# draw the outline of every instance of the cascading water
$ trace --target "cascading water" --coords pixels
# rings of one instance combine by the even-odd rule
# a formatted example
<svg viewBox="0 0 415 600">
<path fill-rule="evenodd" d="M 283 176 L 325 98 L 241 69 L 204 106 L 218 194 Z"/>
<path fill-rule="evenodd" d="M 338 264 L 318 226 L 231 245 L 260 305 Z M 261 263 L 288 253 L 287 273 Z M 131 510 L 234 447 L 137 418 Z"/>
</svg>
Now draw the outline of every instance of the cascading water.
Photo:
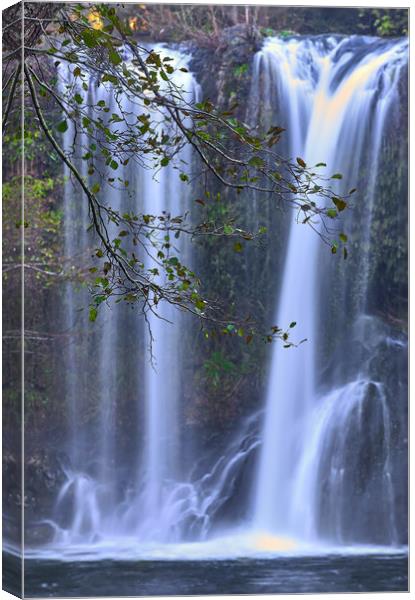
<svg viewBox="0 0 415 600">
<path fill-rule="evenodd" d="M 377 502 L 382 504 L 385 521 L 383 542 L 394 543 L 396 539 L 390 465 L 390 426 L 389 411 L 382 384 L 371 379 L 364 362 L 346 383 L 333 382 L 335 388 L 322 397 L 317 348 L 325 324 L 321 308 L 325 292 L 320 287 L 324 281 L 330 291 L 330 282 L 321 277 L 325 263 L 318 236 L 313 232 L 292 223 L 281 290 L 275 321 L 281 325 L 296 319 L 306 343 L 291 351 L 277 346 L 273 353 L 268 387 L 261 453 L 253 513 L 254 528 L 314 541 L 321 536 L 321 530 L 337 542 L 344 542 L 344 529 L 348 525 L 344 507 L 353 495 L 360 495 L 349 469 L 360 468 L 355 463 L 359 452 L 356 437 L 363 435 L 361 415 L 365 405 L 373 401 L 377 407 L 375 440 L 384 439 L 378 458 L 382 463 Z M 282 124 L 289 132 L 290 155 L 303 157 L 309 166 L 325 160 L 328 173 L 342 172 L 350 188 L 355 185 L 361 166 L 370 164 L 370 173 L 363 181 L 364 187 L 354 201 L 365 203 L 360 231 L 360 300 L 353 319 L 358 319 L 366 308 L 371 223 L 382 140 L 390 117 L 398 105 L 398 85 L 401 70 L 406 62 L 407 45 L 405 41 L 382 42 L 371 38 L 333 38 L 270 40 L 255 58 L 253 86 L 263 85 L 277 100 Z M 369 498 L 362 494 L 359 502 L 351 502 L 360 514 Z M 362 527 L 361 536 L 371 542 L 376 536 Z M 349 459 L 353 452 L 348 445 L 353 443 L 355 447 L 353 465 Z M 323 508 L 330 513 L 323 518 Z"/>
<path fill-rule="evenodd" d="M 144 518 L 138 529 L 139 536 L 145 539 L 166 541 L 175 535 L 177 517 L 168 501 L 177 483 L 184 476 L 180 467 L 179 417 L 181 390 L 180 371 L 173 358 L 180 356 L 181 345 L 180 340 L 181 314 L 171 305 L 160 307 L 156 313 L 149 313 L 146 334 L 148 351 L 152 353 L 153 366 L 149 362 L 145 371 L 146 408 L 146 434 L 142 468 L 138 470 L 137 488 L 144 487 L 139 499 L 139 505 L 134 507 L 132 517 L 135 521 L 137 508 L 143 511 Z M 155 174 L 152 170 L 144 171 L 142 179 L 142 196 L 144 200 L 144 212 L 153 215 L 169 214 L 173 216 L 184 215 L 190 210 L 188 191 L 180 180 L 176 169 L 166 168 Z M 196 102 L 199 88 L 191 74 L 176 71 L 174 83 L 184 94 L 186 101 Z M 191 259 L 187 245 L 182 236 L 179 240 L 171 239 L 172 250 L 174 254 L 178 253 L 190 267 Z M 183 167 L 191 168 L 192 150 L 187 146 L 180 152 L 180 161 Z M 162 113 L 153 115 L 159 127 L 164 129 L 166 133 L 171 133 Z M 184 57 L 177 53 L 169 50 L 167 55 L 174 57 L 176 66 L 183 65 Z M 159 243 L 164 233 L 153 236 L 152 243 Z M 158 267 L 152 259 L 147 258 L 147 268 Z M 161 517 L 167 514 L 167 520 Z"/>
<path fill-rule="evenodd" d="M 81 358 L 93 352 L 97 373 L 97 439 L 91 444 L 78 417 L 82 403 L 82 358 L 76 359 L 74 344 L 70 343 L 64 358 L 68 377 L 67 393 L 70 421 L 67 479 L 59 493 L 52 522 L 56 535 L 52 545 L 80 555 L 88 548 L 133 555 L 139 542 L 143 547 L 172 547 L 174 542 L 203 542 L 211 554 L 292 550 L 291 541 L 276 543 L 274 535 L 319 543 L 324 537 L 336 543 L 398 543 L 393 474 L 390 392 L 371 364 L 379 346 L 403 347 L 405 342 L 397 339 L 367 311 L 371 228 L 385 130 L 398 105 L 398 83 L 406 58 L 406 42 L 321 36 L 316 38 L 270 39 L 254 57 L 252 90 L 260 105 L 252 113 L 260 123 L 265 109 L 287 129 L 289 155 L 303 157 L 309 165 L 325 160 L 328 173 L 341 172 L 349 187 L 361 186 L 354 202 L 363 204 L 345 223 L 361 246 L 354 273 L 334 270 L 316 233 L 295 223 L 291 226 L 275 322 L 282 326 L 294 320 L 307 342 L 292 350 L 276 346 L 272 356 L 262 430 L 259 412 L 244 421 L 226 449 L 209 457 L 192 454 L 193 470 L 186 473 L 181 425 L 183 418 L 181 371 L 181 319 L 185 318 L 167 306 L 148 316 L 154 343 L 138 315 L 124 315 L 121 305 L 102 307 L 101 326 L 82 347 Z M 149 214 L 183 214 L 191 203 L 175 169 L 169 166 L 157 172 L 127 165 L 123 172 L 134 192 L 128 200 L 130 209 Z M 351 282 L 355 299 L 339 317 L 334 339 L 344 338 L 349 352 L 356 354 L 355 365 L 341 357 L 331 375 L 325 376 L 319 346 L 325 324 L 321 307 L 333 281 L 342 298 Z M 85 232 L 88 222 L 87 209 L 75 212 L 75 187 L 67 180 L 64 196 L 66 253 L 69 260 L 94 245 Z M 87 327 L 85 315 L 76 309 L 88 300 L 68 286 L 66 296 L 68 329 L 80 314 L 81 329 Z M 123 426 L 117 434 L 118 421 L 124 413 L 131 414 L 129 455 L 119 449 Z M 91 102 L 104 101 L 110 113 L 117 107 L 109 89 L 91 86 Z M 177 72 L 177 82 L 194 99 L 201 93 L 192 75 Z M 112 190 L 105 195 L 105 201 L 117 211 L 123 202 L 121 192 Z M 253 496 L 251 515 L 231 505 L 243 503 L 240 493 Z M 174 240 L 174 248 L 192 265 L 191 253 L 182 240 Z M 383 536 L 373 535 L 375 518 L 384 519 Z M 133 115 L 137 107 L 126 98 L 120 99 L 127 114 Z M 128 355 L 122 358 L 123 338 L 128 328 L 132 337 L 126 345 Z M 229 541 L 210 546 L 210 538 L 226 534 Z M 120 376 L 126 358 L 128 378 L 134 385 L 123 383 Z M 181 150 L 180 161 L 191 164 L 191 150 Z M 73 131 L 63 134 L 66 150 L 73 144 Z M 166 129 L 162 113 L 153 113 L 151 118 Z M 368 515 L 377 494 L 382 509 Z M 88 140 L 80 139 L 77 154 L 85 152 Z M 185 57 L 169 50 L 178 65 Z M 193 557 L 196 550 L 185 547 L 184 553 Z M 146 258 L 146 268 L 152 268 L 152 259 Z M 147 352 L 152 345 L 153 365 Z M 357 358 L 356 346 L 363 349 Z M 259 224 L 258 213 L 251 216 Z"/>
<path fill-rule="evenodd" d="M 120 308 L 111 302 L 101 310 L 102 328 L 95 343 L 98 348 L 99 420 L 95 463 L 89 473 L 86 456 L 80 456 L 82 447 L 79 436 L 82 426 L 78 419 L 80 404 L 82 397 L 82 364 L 75 365 L 74 344 L 70 342 L 65 360 L 68 372 L 67 396 L 71 418 L 67 479 L 57 499 L 56 514 L 66 513 L 68 502 L 72 507 L 68 525 L 57 528 L 56 541 L 67 543 L 90 543 L 103 538 L 135 534 L 139 539 L 168 540 L 175 532 L 175 514 L 168 502 L 180 476 L 180 442 L 178 434 L 178 415 L 180 396 L 180 372 L 173 360 L 180 352 L 179 312 L 171 307 L 163 307 L 149 314 L 146 332 L 146 351 L 153 359 L 145 361 L 142 385 L 145 397 L 145 439 L 135 462 L 136 477 L 127 499 L 121 498 L 118 489 L 116 441 L 117 401 L 119 394 L 117 378 L 118 366 L 117 340 L 121 334 L 122 318 Z M 131 199 L 132 209 L 150 215 L 170 214 L 174 216 L 183 215 L 188 211 L 186 190 L 175 169 L 169 166 L 155 173 L 150 164 L 148 169 L 124 168 L 124 176 L 134 184 L 136 197 Z M 89 223 L 86 208 L 76 213 L 76 189 L 68 178 L 64 191 L 65 229 L 65 244 L 68 260 L 74 261 L 78 253 L 85 253 L 87 248 L 85 233 Z M 118 100 L 105 85 L 97 88 L 92 78 L 90 96 L 92 106 L 100 106 L 110 115 L 117 111 Z M 191 74 L 177 70 L 174 79 L 175 87 L 182 90 L 185 100 L 191 102 L 197 99 L 198 87 Z M 70 127 L 64 135 L 64 146 L 67 151 L 73 151 L 81 166 L 83 176 L 88 177 L 81 156 L 88 151 L 88 144 L 83 137 L 77 141 Z M 67 288 L 68 328 L 73 328 L 77 307 L 86 297 L 77 295 L 70 283 Z M 116 211 L 121 209 L 121 190 L 110 189 L 104 202 Z M 123 109 L 132 119 L 138 107 L 127 98 L 122 98 Z M 188 252 L 185 241 L 172 240 L 172 250 L 182 256 Z M 178 52 L 169 50 L 168 54 L 177 67 L 184 66 L 185 58 Z M 168 127 L 161 112 L 151 115 L 154 122 L 167 133 Z M 179 158 L 182 166 L 191 164 L 191 153 L 188 147 L 182 151 Z M 135 329 L 138 339 L 143 331 L 140 318 L 137 314 Z M 152 258 L 145 258 L 146 268 L 157 267 Z M 108 230 L 110 235 L 117 236 L 117 228 L 109 223 Z M 149 244 L 157 244 L 160 240 L 154 235 Z M 163 47 L 157 47 L 157 52 L 164 53 Z M 63 86 L 69 85 L 65 77 Z M 142 401 L 139 393 L 137 402 Z M 137 432 L 141 430 L 137 423 Z"/>
<path fill-rule="evenodd" d="M 82 412 L 82 404 L 88 370 L 85 362 L 89 356 L 90 344 L 85 333 L 88 327 L 88 317 L 85 307 L 89 301 L 86 290 L 77 291 L 72 283 L 68 283 L 66 295 L 67 327 L 70 333 L 65 357 L 67 381 L 66 394 L 70 418 L 70 437 L 68 445 L 69 463 L 66 468 L 67 480 L 61 490 L 56 503 L 56 514 L 67 510 L 67 500 L 71 499 L 72 517 L 68 528 L 57 528 L 57 539 L 72 540 L 94 539 L 101 526 L 100 517 L 103 512 L 111 511 L 115 502 L 114 453 L 115 442 L 113 425 L 116 409 L 116 382 L 117 356 L 115 350 L 120 323 L 120 315 L 112 303 L 102 309 L 103 327 L 92 347 L 98 356 L 95 366 L 98 374 L 98 392 L 100 400 L 99 439 L 96 446 L 99 459 L 92 469 L 93 475 L 89 474 L 85 453 L 85 438 L 79 416 Z M 79 193 L 71 178 L 69 170 L 65 168 L 64 202 L 65 220 L 65 248 L 67 261 L 83 271 L 86 263 L 85 257 L 91 253 L 93 241 L 87 235 L 89 217 L 87 202 L 79 202 Z M 88 181 L 87 163 L 81 157 L 89 151 L 89 140 L 84 131 L 79 136 L 72 124 L 64 134 L 63 147 L 68 154 L 72 154 L 82 176 Z M 107 97 L 105 89 L 90 85 L 88 100 L 93 106 L 107 99 L 110 110 L 116 110 L 115 98 Z M 121 191 L 112 190 L 110 205 L 115 211 L 120 209 Z M 74 81 L 65 74 L 61 83 L 63 93 Z M 115 236 L 115 228 L 109 224 L 108 231 Z"/>
</svg>

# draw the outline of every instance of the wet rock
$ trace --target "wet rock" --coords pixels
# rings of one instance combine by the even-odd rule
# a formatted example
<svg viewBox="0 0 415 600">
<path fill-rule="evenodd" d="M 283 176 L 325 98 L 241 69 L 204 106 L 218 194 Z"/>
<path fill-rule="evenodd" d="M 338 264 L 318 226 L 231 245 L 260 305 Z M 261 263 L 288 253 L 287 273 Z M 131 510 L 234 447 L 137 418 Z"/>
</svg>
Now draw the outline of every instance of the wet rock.
<svg viewBox="0 0 415 600">
<path fill-rule="evenodd" d="M 40 523 L 38 524 L 29 524 L 25 529 L 25 544 L 29 546 L 37 546 L 46 544 L 52 542 L 54 535 L 55 531 L 54 527 L 50 524 L 46 523 Z"/>
</svg>

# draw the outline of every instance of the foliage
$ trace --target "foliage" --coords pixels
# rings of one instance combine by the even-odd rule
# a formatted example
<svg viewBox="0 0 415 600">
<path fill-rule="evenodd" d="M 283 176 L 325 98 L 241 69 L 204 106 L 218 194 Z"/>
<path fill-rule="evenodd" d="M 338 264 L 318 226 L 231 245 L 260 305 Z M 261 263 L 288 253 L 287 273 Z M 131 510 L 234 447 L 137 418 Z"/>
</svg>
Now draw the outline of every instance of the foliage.
<svg viewBox="0 0 415 600">
<path fill-rule="evenodd" d="M 269 27 L 261 27 L 260 30 L 261 35 L 264 37 L 272 37 L 276 36 L 277 33 L 273 28 Z"/>
<path fill-rule="evenodd" d="M 378 9 L 368 9 L 359 11 L 359 19 L 358 28 L 363 32 L 378 35 L 384 37 L 408 35 L 408 11 L 401 9 Z"/>
<path fill-rule="evenodd" d="M 13 98 L 7 97 L 19 84 L 20 67 L 24 71 L 26 100 L 34 112 L 41 131 L 60 161 L 64 163 L 87 201 L 97 242 L 95 255 L 99 262 L 89 269 L 94 276 L 90 320 L 96 319 L 100 305 L 112 298 L 139 306 L 145 317 L 164 301 L 191 312 L 205 322 L 213 322 L 225 334 L 230 326 L 250 337 L 256 332 L 254 320 L 234 314 L 226 316 L 220 303 L 202 295 L 200 279 L 173 250 L 173 239 L 181 236 L 231 239 L 235 253 L 240 253 L 245 242 L 256 239 L 260 232 L 242 229 L 235 218 L 230 221 L 210 217 L 209 176 L 237 196 L 243 191 L 259 192 L 289 204 L 297 210 L 299 221 L 313 228 L 335 253 L 347 240 L 331 223 L 347 205 L 347 198 L 336 198 L 330 190 L 330 182 L 341 175 L 324 176 L 319 174 L 324 163 L 308 166 L 299 156 L 294 162 L 283 158 L 274 149 L 284 129 L 275 125 L 260 137 L 234 115 L 234 110 L 219 111 L 208 98 L 192 105 L 174 78 L 176 71 L 186 71 L 186 67 L 176 67 L 170 57 L 142 47 L 134 38 L 129 19 L 121 19 L 113 5 L 69 5 L 55 11 L 46 28 L 40 23 L 36 42 L 27 48 L 24 64 L 20 65 L 18 48 L 8 54 L 7 59 L 14 67 L 6 95 L 6 107 L 12 108 Z M 195 199 L 202 208 L 200 221 L 194 226 L 185 215 L 156 215 L 133 211 L 117 212 L 103 202 L 105 190 L 124 188 L 128 193 L 129 181 L 125 178 L 123 168 L 131 162 L 143 168 L 162 169 L 171 165 L 185 185 L 195 179 L 205 182 L 205 200 Z M 87 165 L 89 181 L 83 177 L 77 165 L 76 144 L 64 149 L 61 135 L 74 131 L 74 139 L 84 133 L 88 141 L 81 158 Z M 97 83 L 112 92 L 119 110 L 112 111 L 103 100 L 93 101 L 89 92 Z M 189 144 L 198 158 L 196 172 L 180 161 L 179 152 Z M 264 339 L 281 338 L 289 346 L 288 332 L 274 326 Z M 54 60 L 55 75 L 46 79 L 39 58 Z M 43 107 L 44 102 L 53 104 L 62 113 L 59 120 L 50 119 Z M 135 122 L 120 99 L 127 98 L 134 110 Z M 247 65 L 241 63 L 235 76 L 240 78 L 247 70 Z M 110 234 L 110 225 L 119 229 L 117 235 Z M 144 259 L 147 254 L 152 257 L 153 267 Z M 8 110 L 6 108 L 3 127 L 7 127 Z M 325 207 L 328 200 L 335 205 L 328 211 Z M 157 124 L 161 117 L 163 129 Z"/>
<path fill-rule="evenodd" d="M 289 38 L 290 37 L 295 34 L 295 32 L 291 30 L 281 30 L 278 35 L 283 39 Z"/>
<path fill-rule="evenodd" d="M 200 46 L 215 48 L 220 40 L 220 32 L 225 28 L 243 24 L 253 29 L 258 29 L 264 37 L 279 35 L 284 36 L 288 33 L 307 34 L 335 33 L 352 35 L 358 32 L 364 34 L 386 36 L 397 36 L 408 35 L 408 11 L 405 9 L 317 7 L 272 6 L 260 5 L 253 6 L 199 5 L 195 3 L 191 5 L 125 5 L 119 13 L 134 23 L 134 30 L 141 35 L 150 35 L 151 39 L 180 41 L 192 39 Z"/>
<path fill-rule="evenodd" d="M 209 358 L 205 361 L 204 366 L 205 371 L 208 379 L 215 388 L 218 387 L 221 381 L 221 375 L 234 373 L 237 367 L 233 362 L 225 357 L 222 353 L 217 351 L 212 353 Z"/>
<path fill-rule="evenodd" d="M 26 282 L 31 275 L 36 279 L 42 279 L 44 285 L 50 285 L 52 276 L 58 276 L 61 272 L 61 264 L 59 260 L 59 251 L 62 215 L 61 211 L 50 206 L 51 194 L 60 183 L 49 177 L 39 178 L 28 175 L 23 180 L 25 195 L 25 219 L 22 223 L 20 205 L 20 199 L 22 180 L 20 176 L 13 177 L 3 184 L 3 212 L 4 234 L 3 265 L 3 274 L 6 279 L 8 273 L 21 267 L 20 245 L 12 242 L 13 238 L 21 237 L 20 229 L 24 227 L 24 234 Z M 14 229 L 15 233 L 10 232 Z"/>
<path fill-rule="evenodd" d="M 69 265 L 61 253 L 62 225 L 62 213 L 56 206 L 56 196 L 59 192 L 61 181 L 48 176 L 40 177 L 28 174 L 23 178 L 19 175 L 10 175 L 11 166 L 20 152 L 11 141 L 5 148 L 7 152 L 6 168 L 3 172 L 3 256 L 2 277 L 4 304 L 3 338 L 4 350 L 3 364 L 4 404 L 10 431 L 14 431 L 17 422 L 21 419 L 20 410 L 22 398 L 16 372 L 21 354 L 21 341 L 22 337 L 21 304 L 22 280 L 24 276 L 24 326 L 25 374 L 25 418 L 28 426 L 37 428 L 50 417 L 53 407 L 49 401 L 49 395 L 56 385 L 56 359 L 54 340 L 60 336 L 54 325 L 53 308 L 60 293 L 60 285 L 69 271 Z M 25 189 L 24 204 L 24 222 L 22 218 L 21 202 L 22 183 Z M 24 239 L 24 268 L 22 264 L 22 243 Z M 37 159 L 35 144 L 32 158 Z M 36 149 L 39 154 L 42 145 Z"/>
</svg>

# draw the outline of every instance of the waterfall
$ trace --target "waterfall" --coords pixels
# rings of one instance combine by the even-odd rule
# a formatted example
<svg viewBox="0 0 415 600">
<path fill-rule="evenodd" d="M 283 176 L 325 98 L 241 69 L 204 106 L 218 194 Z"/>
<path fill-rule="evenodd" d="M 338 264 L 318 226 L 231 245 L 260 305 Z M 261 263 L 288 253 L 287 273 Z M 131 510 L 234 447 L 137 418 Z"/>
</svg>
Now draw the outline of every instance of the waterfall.
<svg viewBox="0 0 415 600">
<path fill-rule="evenodd" d="M 163 305 L 157 310 L 157 314 L 150 313 L 148 319 L 148 327 L 146 331 L 148 352 L 152 352 L 153 367 L 148 360 L 145 371 L 146 417 L 146 434 L 143 469 L 139 471 L 138 487 L 144 481 L 144 490 L 141 498 L 143 511 L 145 515 L 145 523 L 140 529 L 142 535 L 151 539 L 167 539 L 175 523 L 170 519 L 168 523 L 159 518 L 166 508 L 166 503 L 176 482 L 182 478 L 179 429 L 179 419 L 181 388 L 180 380 L 181 376 L 180 364 L 182 315 L 175 307 Z M 184 215 L 189 211 L 190 205 L 188 196 L 189 190 L 179 178 L 177 170 L 168 167 L 155 174 L 150 170 L 144 171 L 142 179 L 142 192 L 144 200 L 144 213 L 158 215 L 166 213 L 172 216 Z M 198 96 L 198 87 L 191 73 L 175 72 L 174 84 L 183 90 L 186 101 L 195 102 Z M 171 256 L 179 256 L 184 263 L 191 267 L 191 258 L 187 242 L 182 235 L 179 239 L 171 238 Z M 180 161 L 184 168 L 190 169 L 192 158 L 191 148 L 188 144 L 180 153 Z M 168 56 L 172 57 L 176 66 L 184 66 L 184 57 L 168 49 Z M 162 113 L 153 116 L 158 122 L 158 126 L 172 135 Z M 158 266 L 151 259 L 147 259 L 147 268 Z M 154 242 L 160 241 L 165 232 L 153 237 Z"/>
<path fill-rule="evenodd" d="M 79 337 L 88 326 L 86 309 L 88 298 L 84 293 L 79 294 L 72 282 L 66 285 L 66 321 L 70 339 L 64 358 L 67 375 L 66 396 L 70 421 L 68 447 L 69 463 L 66 467 L 67 478 L 56 501 L 55 515 L 56 541 L 66 543 L 90 543 L 105 537 L 136 535 L 138 539 L 160 539 L 165 541 L 174 535 L 176 527 L 169 500 L 181 477 L 181 444 L 178 428 L 181 393 L 180 353 L 181 349 L 180 312 L 170 306 L 161 306 L 147 315 L 148 327 L 144 328 L 140 314 L 126 316 L 124 308 L 111 300 L 101 307 L 97 323 L 99 330 L 91 333 L 92 338 L 79 345 Z M 180 179 L 178 170 L 170 165 L 156 172 L 150 163 L 147 169 L 128 164 L 118 176 L 129 180 L 134 191 L 127 201 L 120 186 L 104 191 L 103 202 L 116 211 L 125 210 L 129 202 L 134 212 L 158 216 L 167 213 L 174 217 L 189 212 L 189 191 Z M 144 358 L 134 365 L 135 351 L 128 356 L 130 372 L 138 372 L 135 398 L 129 399 L 137 404 L 134 449 L 137 455 L 130 461 L 136 476 L 128 475 L 129 485 L 122 492 L 120 471 L 124 469 L 123 458 L 117 450 L 117 421 L 122 391 L 119 380 L 120 354 L 126 324 L 133 329 L 135 345 L 140 345 L 141 336 L 145 337 Z M 88 253 L 87 231 L 89 220 L 86 201 L 81 197 L 66 168 L 63 206 L 65 217 L 65 251 L 68 263 L 79 263 L 78 258 Z M 86 365 L 82 362 L 89 350 L 94 354 L 99 408 L 96 430 L 96 441 L 92 442 L 92 460 L 88 459 L 88 444 L 82 435 L 84 427 L 81 421 Z M 98 87 L 92 76 L 89 82 L 88 100 L 92 106 L 100 105 L 109 116 L 117 111 L 117 102 L 122 102 L 124 112 L 131 120 L 140 108 L 127 97 L 115 98 L 110 88 L 102 85 Z M 192 102 L 197 99 L 198 87 L 192 75 L 178 69 L 186 65 L 186 57 L 179 52 L 157 46 L 156 51 L 171 58 L 177 68 L 174 77 L 174 85 L 183 92 L 186 101 Z M 63 135 L 63 146 L 68 153 L 72 153 L 84 177 L 90 179 L 82 155 L 88 151 L 88 141 L 83 134 L 77 137 L 72 124 Z M 190 249 L 182 236 L 171 240 L 171 256 L 179 255 L 184 262 L 191 263 Z M 191 167 L 192 153 L 188 146 L 176 158 L 184 169 Z M 151 117 L 165 133 L 169 133 L 163 113 L 154 111 Z M 61 83 L 63 92 L 73 78 L 65 73 Z M 110 236 L 117 237 L 117 227 L 111 223 L 106 226 Z M 105 164 L 99 166 L 106 178 L 114 176 Z M 157 266 L 152 258 L 144 259 L 146 269 Z M 152 237 L 150 243 L 158 244 L 166 231 Z M 145 398 L 144 427 L 141 422 L 143 397 Z M 91 252 L 95 242 L 90 238 Z"/>
<path fill-rule="evenodd" d="M 405 340 L 370 310 L 372 228 L 379 190 L 378 177 L 383 168 L 385 139 L 399 108 L 399 84 L 407 59 L 407 41 L 361 37 L 320 36 L 308 38 L 268 39 L 253 58 L 252 92 L 249 101 L 250 122 L 256 119 L 261 126 L 271 121 L 286 128 L 284 154 L 303 158 L 309 166 L 325 161 L 325 174 L 343 173 L 343 181 L 335 181 L 335 192 L 341 195 L 354 187 L 358 189 L 341 225 L 353 244 L 348 261 L 332 257 L 315 232 L 292 219 L 282 273 L 269 273 L 281 282 L 276 298 L 275 323 L 283 327 L 296 320 L 299 337 L 308 341 L 289 350 L 276 343 L 272 350 L 264 405 L 252 403 L 252 413 L 241 420 L 227 439 L 203 453 L 189 442 L 185 420 L 183 377 L 185 315 L 163 304 L 144 321 L 137 311 L 112 301 L 101 307 L 95 329 L 87 320 L 88 294 L 68 282 L 65 287 L 65 322 L 69 338 L 63 355 L 68 422 L 66 477 L 58 495 L 50 522 L 56 533 L 51 546 L 68 555 L 99 550 L 110 556 L 124 548 L 129 558 L 138 546 L 156 551 L 180 545 L 190 558 L 197 542 L 203 542 L 208 552 L 229 553 L 293 550 L 292 539 L 320 547 L 320 543 L 400 545 L 404 527 L 397 516 L 396 416 L 391 397 L 400 384 L 390 385 L 377 363 L 382 351 L 399 375 L 403 370 L 400 351 L 405 352 Z M 171 164 L 159 170 L 140 168 L 131 161 L 119 175 L 130 182 L 128 195 L 116 189 L 103 189 L 102 200 L 115 210 L 124 209 L 150 215 L 191 213 L 191 189 L 180 182 L 178 170 Z M 63 194 L 65 253 L 68 263 L 88 268 L 97 242 L 87 230 L 89 223 L 86 202 L 78 209 L 79 193 L 68 177 Z M 114 98 L 109 87 L 96 86 L 92 78 L 88 98 L 94 105 L 103 100 L 110 116 L 119 101 L 132 120 L 139 107 L 127 97 Z M 81 158 L 90 143 L 84 135 L 75 138 L 71 127 L 62 135 L 65 151 L 75 150 L 75 160 L 84 177 L 94 182 Z M 191 268 L 195 260 L 189 244 L 181 238 L 169 240 L 171 257 L 179 255 Z M 192 74 L 176 71 L 175 81 L 194 101 L 201 93 Z M 260 208 L 265 199 L 258 194 L 253 199 L 252 219 L 259 225 L 264 216 Z M 179 67 L 188 61 L 181 53 L 156 46 L 157 52 L 167 53 Z M 176 159 L 189 168 L 193 159 L 191 150 L 184 148 Z M 160 111 L 150 115 L 167 134 L 170 127 Z M 84 406 L 96 408 L 84 424 Z M 94 389 L 94 403 L 83 397 L 86 390 Z M 146 269 L 154 266 L 153 258 L 143 257 Z M 103 180 L 110 174 L 102 163 Z M 227 543 L 212 543 L 227 536 Z M 109 225 L 111 236 L 118 228 Z M 330 305 L 336 295 L 336 310 Z"/>
<path fill-rule="evenodd" d="M 350 470 L 351 443 L 360 444 L 358 436 L 363 434 L 361 416 L 367 404 L 373 403 L 375 407 L 369 413 L 375 422 L 374 445 L 382 438 L 379 498 L 370 501 L 382 504 L 388 544 L 396 541 L 390 467 L 390 422 L 387 401 L 382 384 L 372 380 L 365 362 L 361 363 L 346 381 L 333 381 L 333 390 L 323 394 L 324 383 L 319 376 L 322 369 L 317 348 L 326 324 L 322 307 L 332 284 L 324 275 L 327 261 L 322 252 L 320 239 L 314 232 L 292 221 L 280 294 L 278 295 L 275 322 L 281 325 L 297 320 L 300 336 L 308 341 L 295 349 L 274 348 L 271 362 L 262 435 L 263 440 L 253 504 L 253 524 L 257 529 L 309 540 L 321 537 L 322 530 L 337 541 L 343 542 L 347 508 L 343 507 L 357 491 Z M 321 161 L 327 162 L 327 174 L 341 172 L 349 188 L 338 186 L 338 193 L 345 193 L 356 184 L 362 166 L 369 166 L 370 173 L 359 180 L 363 187 L 356 195 L 354 206 L 364 202 L 364 210 L 359 210 L 360 300 L 353 318 L 355 322 L 365 314 L 368 289 L 368 271 L 371 223 L 379 164 L 380 146 L 390 118 L 398 104 L 398 85 L 400 72 L 406 62 L 407 43 L 403 41 L 382 41 L 375 38 L 322 37 L 306 39 L 293 38 L 288 41 L 270 39 L 255 57 L 253 87 L 272 98 L 278 107 L 279 124 L 288 129 L 290 156 L 300 156 L 311 166 Z M 364 503 L 367 498 L 362 494 L 360 504 L 352 503 L 358 514 L 366 510 Z M 337 333 L 347 339 L 347 331 Z M 360 454 L 356 446 L 354 458 Z"/>
</svg>

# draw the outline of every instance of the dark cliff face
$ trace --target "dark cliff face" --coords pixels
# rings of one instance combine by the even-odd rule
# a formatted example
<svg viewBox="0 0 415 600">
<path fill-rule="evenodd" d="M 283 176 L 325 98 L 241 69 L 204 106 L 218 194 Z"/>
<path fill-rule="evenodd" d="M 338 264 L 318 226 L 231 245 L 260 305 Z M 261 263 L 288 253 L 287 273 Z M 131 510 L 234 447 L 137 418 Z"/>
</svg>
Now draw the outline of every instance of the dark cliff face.
<svg viewBox="0 0 415 600">
<path fill-rule="evenodd" d="M 253 27 L 244 25 L 237 25 L 222 31 L 215 48 L 199 48 L 194 45 L 189 45 L 192 56 L 190 66 L 202 88 L 204 97 L 211 99 L 221 110 L 227 110 L 235 101 L 239 103 L 238 117 L 245 118 L 246 102 L 249 96 L 250 84 L 251 66 L 254 53 L 260 48 L 263 38 L 259 30 Z"/>
<path fill-rule="evenodd" d="M 393 116 L 390 120 L 381 150 L 381 162 L 378 169 L 377 200 L 375 205 L 371 233 L 371 262 L 369 302 L 374 311 L 399 330 L 406 331 L 407 325 L 408 295 L 408 133 L 408 67 L 402 70 L 399 86 L 400 105 L 396 107 Z"/>
<path fill-rule="evenodd" d="M 264 344 L 259 348 L 248 346 L 239 340 L 219 339 L 214 344 L 202 339 L 198 349 L 199 360 L 196 375 L 187 391 L 189 411 L 193 416 L 195 427 L 207 444 L 221 432 L 222 443 L 227 444 L 228 434 L 235 430 L 238 420 L 261 404 L 265 381 L 263 366 L 267 359 Z M 201 87 L 201 99 L 210 99 L 220 111 L 233 110 L 234 117 L 249 123 L 249 100 L 251 92 L 253 54 L 260 48 L 263 38 L 257 29 L 243 24 L 223 29 L 215 47 L 197 47 L 194 43 L 187 46 L 192 57 L 189 66 Z M 264 322 L 270 320 L 274 305 L 273 284 L 265 271 L 258 272 L 255 265 L 264 263 L 270 255 L 274 267 L 277 253 L 268 253 L 267 242 L 260 249 L 255 242 L 245 244 L 242 253 L 235 253 L 226 241 L 218 240 L 213 244 L 198 244 L 195 250 L 196 269 L 204 282 L 208 295 L 221 298 L 226 306 L 236 305 L 240 314 L 263 311 L 262 318 Z M 213 198 L 219 192 L 221 208 L 236 216 L 237 222 L 248 229 L 252 229 L 254 216 L 253 195 L 244 193 L 237 196 L 233 190 L 225 189 L 212 176 L 207 183 Z M 211 386 L 209 380 L 204 377 L 205 366 L 213 358 L 236 366 L 227 373 L 222 370 L 220 385 Z M 254 304 L 260 301 L 265 308 L 260 309 Z M 267 210 L 263 216 L 264 226 L 268 214 Z"/>
</svg>

